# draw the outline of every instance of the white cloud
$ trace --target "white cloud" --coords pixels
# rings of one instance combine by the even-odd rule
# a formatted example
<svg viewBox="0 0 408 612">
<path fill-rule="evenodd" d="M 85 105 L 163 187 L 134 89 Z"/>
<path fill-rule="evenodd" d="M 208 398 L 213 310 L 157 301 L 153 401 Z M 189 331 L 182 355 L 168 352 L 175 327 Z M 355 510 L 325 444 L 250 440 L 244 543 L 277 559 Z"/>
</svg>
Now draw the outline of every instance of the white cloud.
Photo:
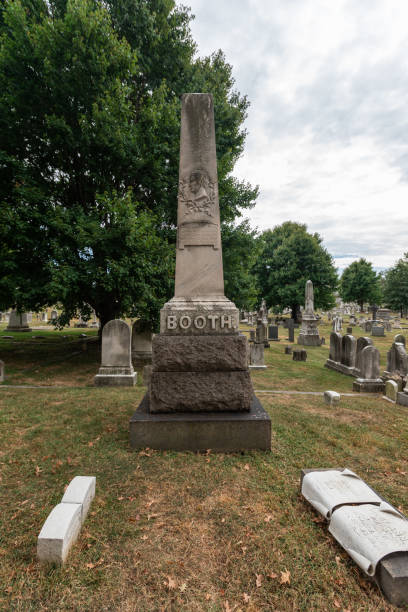
<svg viewBox="0 0 408 612">
<path fill-rule="evenodd" d="M 186 0 L 196 17 L 192 25 L 193 36 L 198 43 L 200 56 L 222 48 L 233 68 L 237 89 L 248 96 L 251 102 L 247 126 L 249 132 L 245 153 L 236 166 L 236 175 L 260 186 L 261 191 L 257 206 L 248 215 L 254 225 L 263 230 L 289 219 L 307 224 L 310 231 L 318 231 L 341 269 L 356 258 L 367 257 L 377 268 L 388 267 L 408 249 L 406 237 L 408 190 L 408 39 L 406 31 L 408 20 L 408 4 L 403 0 L 236 0 Z"/>
</svg>

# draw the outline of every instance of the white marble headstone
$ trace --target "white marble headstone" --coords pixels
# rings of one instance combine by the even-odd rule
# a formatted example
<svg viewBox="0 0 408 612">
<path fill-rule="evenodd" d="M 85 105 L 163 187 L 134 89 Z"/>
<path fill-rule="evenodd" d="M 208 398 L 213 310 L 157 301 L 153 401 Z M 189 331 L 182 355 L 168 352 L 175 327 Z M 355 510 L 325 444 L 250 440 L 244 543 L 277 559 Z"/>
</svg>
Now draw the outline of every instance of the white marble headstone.
<svg viewBox="0 0 408 612">
<path fill-rule="evenodd" d="M 333 513 L 329 527 L 329 531 L 368 576 L 375 576 L 377 564 L 387 555 L 398 552 L 408 552 L 408 522 L 395 508 L 383 501 L 380 506 L 370 504 L 357 506 L 342 506 Z"/>
<path fill-rule="evenodd" d="M 330 519 L 334 509 L 343 504 L 364 503 L 370 503 L 379 504 L 383 501 L 374 491 L 351 470 L 345 469 L 343 471 L 335 470 L 316 471 L 310 472 L 304 476 L 302 483 L 302 494 L 316 510 L 326 518 Z"/>
</svg>

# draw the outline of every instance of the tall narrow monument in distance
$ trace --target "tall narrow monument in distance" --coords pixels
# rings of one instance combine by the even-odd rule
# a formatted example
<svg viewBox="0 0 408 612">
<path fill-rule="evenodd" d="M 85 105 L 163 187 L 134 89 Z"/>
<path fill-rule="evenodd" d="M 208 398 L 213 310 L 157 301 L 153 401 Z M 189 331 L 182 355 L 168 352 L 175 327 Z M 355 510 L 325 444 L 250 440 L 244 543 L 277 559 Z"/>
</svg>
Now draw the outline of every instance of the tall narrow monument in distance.
<svg viewBox="0 0 408 612">
<path fill-rule="evenodd" d="M 305 308 L 302 315 L 302 321 L 301 330 L 298 337 L 298 344 L 309 346 L 321 346 L 321 341 L 318 330 L 318 319 L 314 312 L 314 297 L 313 284 L 311 280 L 306 281 L 305 294 Z"/>
<path fill-rule="evenodd" d="M 270 419 L 254 394 L 248 368 L 248 347 L 246 338 L 238 333 L 239 313 L 234 304 L 225 297 L 223 275 L 213 102 L 211 94 L 184 94 L 182 98 L 175 295 L 161 310 L 160 333 L 152 339 L 152 372 L 149 390 L 130 422 L 130 438 L 132 447 L 147 447 L 159 449 L 231 451 L 245 449 L 270 449 L 271 437 Z"/>
</svg>

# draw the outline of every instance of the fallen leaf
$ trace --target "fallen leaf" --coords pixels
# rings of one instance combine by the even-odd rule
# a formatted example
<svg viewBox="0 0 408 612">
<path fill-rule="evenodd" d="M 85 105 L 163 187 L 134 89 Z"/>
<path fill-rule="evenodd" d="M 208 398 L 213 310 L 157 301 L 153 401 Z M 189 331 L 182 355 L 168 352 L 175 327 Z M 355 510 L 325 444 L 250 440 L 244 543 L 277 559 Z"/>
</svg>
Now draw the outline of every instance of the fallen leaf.
<svg viewBox="0 0 408 612">
<path fill-rule="evenodd" d="M 42 471 L 42 469 L 37 465 L 35 469 L 35 473 L 37 477 L 39 476 Z"/>
<path fill-rule="evenodd" d="M 341 557 L 339 556 L 335 556 L 335 560 L 337 565 L 340 565 L 341 561 Z"/>
<path fill-rule="evenodd" d="M 244 603 L 249 603 L 250 599 L 250 597 L 247 593 L 243 593 L 243 599 Z"/>
<path fill-rule="evenodd" d="M 205 596 L 205 598 L 207 601 L 211 600 L 211 594 L 208 594 L 208 592 Z"/>
<path fill-rule="evenodd" d="M 274 579 L 278 578 L 278 574 L 274 573 L 275 572 L 271 572 L 266 576 L 272 579 Z"/>
<path fill-rule="evenodd" d="M 263 575 L 257 575 L 256 573 L 256 586 L 259 587 L 262 585 Z"/>
<path fill-rule="evenodd" d="M 94 445 L 94 444 L 91 440 L 89 443 L 88 441 L 88 446 L 91 447 L 95 446 Z"/>
<path fill-rule="evenodd" d="M 398 468 L 397 467 L 396 472 L 402 475 L 406 475 L 408 473 L 404 471 L 403 471 Z"/>
<path fill-rule="evenodd" d="M 96 566 L 94 564 L 90 562 L 91 563 L 87 563 L 86 566 L 88 569 L 92 569 Z"/>
<path fill-rule="evenodd" d="M 286 570 L 283 573 L 281 570 L 280 584 L 290 584 L 290 580 L 291 576 L 290 571 Z"/>
<path fill-rule="evenodd" d="M 244 545 L 241 549 L 244 555 L 246 553 L 247 549 L 246 545 L 245 547 Z"/>
<path fill-rule="evenodd" d="M 184 584 L 180 585 L 179 589 L 182 593 L 185 592 L 185 591 L 187 587 L 187 583 L 182 583 Z"/>
<path fill-rule="evenodd" d="M 124 496 L 120 496 L 116 499 L 119 501 L 121 501 L 126 498 Z"/>
<path fill-rule="evenodd" d="M 155 502 L 155 500 L 153 499 L 151 500 L 145 504 L 146 509 L 147 508 L 150 508 Z"/>
<path fill-rule="evenodd" d="M 243 467 L 243 469 L 248 471 L 249 469 L 250 471 L 250 467 L 249 464 L 245 464 Z"/>
<path fill-rule="evenodd" d="M 148 514 L 148 520 L 153 519 L 159 516 L 159 514 L 158 513 L 154 513 L 152 514 Z"/>
<path fill-rule="evenodd" d="M 269 522 L 274 519 L 273 515 L 267 514 L 269 515 L 267 515 L 264 517 L 264 521 L 268 523 Z"/>
<path fill-rule="evenodd" d="M 146 535 L 144 535 L 140 538 L 145 541 L 146 540 L 148 539 L 148 536 Z"/>
<path fill-rule="evenodd" d="M 341 603 L 336 599 L 335 600 L 334 598 L 333 603 L 336 608 L 340 608 L 341 607 Z"/>
<path fill-rule="evenodd" d="M 325 519 L 322 517 L 316 517 L 312 519 L 312 522 L 319 523 L 325 523 Z"/>
<path fill-rule="evenodd" d="M 171 576 L 167 576 L 167 582 L 164 582 L 165 586 L 170 590 L 172 590 L 177 588 L 177 582 Z"/>
<path fill-rule="evenodd" d="M 231 608 L 230 608 L 228 600 L 227 599 L 224 603 L 225 612 L 232 612 Z"/>
</svg>

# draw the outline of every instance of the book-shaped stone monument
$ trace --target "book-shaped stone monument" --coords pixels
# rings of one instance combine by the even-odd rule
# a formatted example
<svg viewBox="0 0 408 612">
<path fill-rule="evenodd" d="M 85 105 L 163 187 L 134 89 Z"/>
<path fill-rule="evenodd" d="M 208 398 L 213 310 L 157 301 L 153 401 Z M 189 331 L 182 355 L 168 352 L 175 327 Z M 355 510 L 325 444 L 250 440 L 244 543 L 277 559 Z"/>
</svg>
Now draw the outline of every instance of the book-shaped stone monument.
<svg viewBox="0 0 408 612">
<path fill-rule="evenodd" d="M 152 340 L 152 374 L 148 392 L 130 420 L 130 440 L 133 447 L 182 450 L 213 450 L 270 449 L 271 437 L 270 419 L 254 394 L 248 368 L 248 348 L 246 338 L 238 333 L 239 313 L 235 305 L 225 297 L 224 291 L 213 102 L 211 94 L 184 94 L 182 99 L 175 295 L 161 310 L 160 332 Z"/>
</svg>

